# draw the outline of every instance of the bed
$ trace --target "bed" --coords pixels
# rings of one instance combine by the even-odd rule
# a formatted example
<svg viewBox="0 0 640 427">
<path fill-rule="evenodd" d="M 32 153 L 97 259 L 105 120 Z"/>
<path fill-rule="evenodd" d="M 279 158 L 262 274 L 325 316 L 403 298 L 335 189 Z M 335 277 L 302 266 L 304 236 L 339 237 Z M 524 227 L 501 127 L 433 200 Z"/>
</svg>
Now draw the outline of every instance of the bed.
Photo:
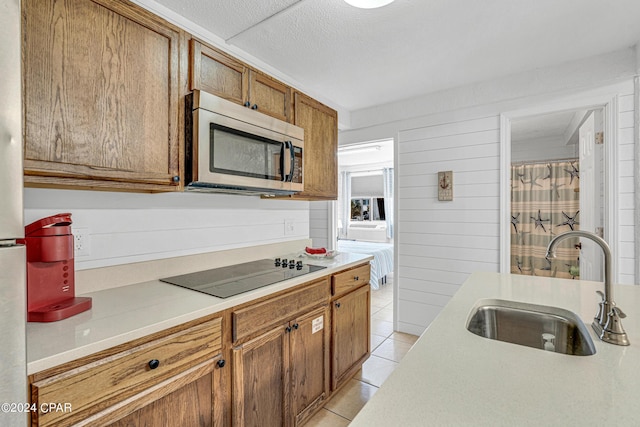
<svg viewBox="0 0 640 427">
<path fill-rule="evenodd" d="M 381 283 L 385 283 L 387 275 L 393 271 L 393 244 L 387 243 L 381 243 L 347 240 L 338 240 L 337 245 L 337 250 L 341 252 L 349 252 L 373 255 L 374 259 L 371 262 L 371 274 L 370 283 L 372 289 L 379 289 Z"/>
</svg>

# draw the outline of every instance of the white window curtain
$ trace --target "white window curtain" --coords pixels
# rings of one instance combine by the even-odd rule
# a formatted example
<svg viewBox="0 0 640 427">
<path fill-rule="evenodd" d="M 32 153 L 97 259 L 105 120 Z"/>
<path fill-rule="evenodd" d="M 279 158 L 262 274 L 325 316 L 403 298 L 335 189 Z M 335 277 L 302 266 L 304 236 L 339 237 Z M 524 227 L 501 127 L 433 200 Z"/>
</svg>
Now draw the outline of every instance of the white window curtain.
<svg viewBox="0 0 640 427">
<path fill-rule="evenodd" d="M 338 239 L 346 239 L 347 235 L 351 212 L 351 206 L 350 202 L 351 198 L 351 173 L 347 171 L 342 171 L 339 176 L 340 181 L 339 186 L 340 191 L 339 198 L 339 216 L 338 220 L 339 228 Z"/>
<path fill-rule="evenodd" d="M 384 205 L 386 222 L 387 230 L 387 238 L 393 238 L 393 228 L 394 220 L 393 216 L 394 208 L 393 200 L 394 178 L 394 168 L 384 168 L 383 171 L 384 197 Z"/>
</svg>

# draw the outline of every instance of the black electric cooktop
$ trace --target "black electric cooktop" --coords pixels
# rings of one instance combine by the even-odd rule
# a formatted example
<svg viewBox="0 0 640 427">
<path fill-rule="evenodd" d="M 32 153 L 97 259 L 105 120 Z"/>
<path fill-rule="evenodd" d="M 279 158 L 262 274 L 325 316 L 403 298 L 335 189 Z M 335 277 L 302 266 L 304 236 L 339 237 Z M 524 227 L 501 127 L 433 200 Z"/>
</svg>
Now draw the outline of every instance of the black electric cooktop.
<svg viewBox="0 0 640 427">
<path fill-rule="evenodd" d="M 327 267 L 305 264 L 300 260 L 277 259 L 266 259 L 239 264 L 161 279 L 161 281 L 211 295 L 220 298 L 225 298 L 263 287 L 320 270 Z"/>
</svg>

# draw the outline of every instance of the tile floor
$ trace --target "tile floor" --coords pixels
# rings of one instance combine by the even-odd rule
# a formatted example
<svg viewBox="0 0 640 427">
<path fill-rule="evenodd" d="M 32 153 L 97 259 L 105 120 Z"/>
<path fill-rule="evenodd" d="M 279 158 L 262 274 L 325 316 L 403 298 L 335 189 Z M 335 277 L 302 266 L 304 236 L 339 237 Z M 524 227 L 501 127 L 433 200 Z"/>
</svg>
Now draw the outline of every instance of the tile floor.
<svg viewBox="0 0 640 427">
<path fill-rule="evenodd" d="M 391 373 L 418 338 L 417 336 L 395 332 L 393 330 L 393 275 L 387 277 L 387 283 L 377 290 L 372 290 L 371 297 L 371 356 L 364 364 L 359 373 L 344 386 L 305 426 L 312 427 L 336 427 L 347 426 L 359 411 Z"/>
</svg>

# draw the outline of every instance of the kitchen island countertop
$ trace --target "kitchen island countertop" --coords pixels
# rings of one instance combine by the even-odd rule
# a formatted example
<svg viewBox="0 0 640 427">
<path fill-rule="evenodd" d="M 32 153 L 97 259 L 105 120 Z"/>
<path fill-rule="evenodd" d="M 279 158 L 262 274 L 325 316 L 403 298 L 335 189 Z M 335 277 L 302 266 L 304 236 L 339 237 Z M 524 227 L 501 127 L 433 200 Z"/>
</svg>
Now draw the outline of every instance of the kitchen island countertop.
<svg viewBox="0 0 640 427">
<path fill-rule="evenodd" d="M 90 310 L 60 321 L 47 323 L 27 322 L 27 375 L 32 374 L 184 323 L 314 280 L 357 265 L 372 259 L 370 255 L 350 253 L 341 253 L 333 259 L 303 259 L 307 264 L 321 265 L 327 268 L 312 273 L 223 299 L 155 280 L 88 293 L 79 296 L 91 297 L 93 305 Z M 289 258 L 297 256 L 292 254 Z"/>
<path fill-rule="evenodd" d="M 619 285 L 614 286 L 614 301 L 628 315 L 622 322 L 632 345 L 626 347 L 604 343 L 597 338 L 590 325 L 600 300 L 595 290 L 602 290 L 603 283 L 491 273 L 473 273 L 404 358 L 393 373 L 354 419 L 350 426 L 436 426 L 443 425 L 530 426 L 640 425 L 640 407 L 638 403 L 640 388 L 640 287 Z M 591 356 L 571 356 L 479 337 L 466 330 L 467 317 L 477 301 L 486 298 L 504 299 L 565 308 L 577 314 L 585 324 L 596 347 L 596 354 Z"/>
</svg>

